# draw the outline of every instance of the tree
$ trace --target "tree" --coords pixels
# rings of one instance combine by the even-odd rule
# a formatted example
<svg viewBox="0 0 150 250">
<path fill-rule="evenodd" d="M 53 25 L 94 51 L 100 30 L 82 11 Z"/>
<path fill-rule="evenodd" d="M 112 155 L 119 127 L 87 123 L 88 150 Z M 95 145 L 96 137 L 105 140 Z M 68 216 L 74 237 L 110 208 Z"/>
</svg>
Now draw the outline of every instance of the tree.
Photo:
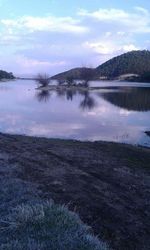
<svg viewBox="0 0 150 250">
<path fill-rule="evenodd" d="M 12 72 L 9 73 L 5 71 L 1 70 L 0 71 L 0 79 L 14 79 L 15 78 Z"/>
<path fill-rule="evenodd" d="M 74 78 L 72 75 L 70 75 L 66 77 L 66 81 L 68 85 L 72 85 L 73 84 L 75 79 Z"/>
<path fill-rule="evenodd" d="M 90 68 L 83 67 L 81 73 L 81 80 L 85 81 L 84 82 L 84 86 L 88 87 L 89 80 L 90 82 L 94 77 L 94 69 Z"/>
<path fill-rule="evenodd" d="M 46 74 L 38 74 L 36 79 L 37 83 L 41 85 L 43 87 L 47 87 L 49 84 L 51 80 L 49 76 L 45 73 Z"/>
</svg>

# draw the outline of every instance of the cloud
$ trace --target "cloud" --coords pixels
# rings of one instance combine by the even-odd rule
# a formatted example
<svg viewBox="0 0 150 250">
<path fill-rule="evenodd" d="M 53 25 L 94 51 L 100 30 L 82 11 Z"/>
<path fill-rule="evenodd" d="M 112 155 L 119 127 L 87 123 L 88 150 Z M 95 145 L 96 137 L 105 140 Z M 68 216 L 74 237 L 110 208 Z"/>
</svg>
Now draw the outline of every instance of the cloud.
<svg viewBox="0 0 150 250">
<path fill-rule="evenodd" d="M 139 50 L 140 48 L 135 46 L 134 44 L 129 44 L 121 46 L 116 46 L 115 44 L 108 42 L 100 42 L 92 43 L 86 42 L 85 45 L 86 46 L 92 49 L 93 49 L 93 51 L 97 52 L 97 53 L 106 55 L 109 54 L 113 54 L 120 51 L 123 52 L 131 51 L 135 50 Z"/>
<path fill-rule="evenodd" d="M 90 17 L 101 21 L 109 20 L 111 21 L 115 21 L 122 18 L 124 19 L 128 18 L 129 14 L 124 11 L 125 10 L 115 9 L 100 9 L 96 11 L 92 12 L 86 11 L 88 10 L 81 9 L 78 13 L 78 15 L 86 17 Z"/>
<path fill-rule="evenodd" d="M 100 9 L 93 12 L 90 12 L 86 10 L 82 9 L 78 12 L 78 15 L 83 17 L 86 18 L 90 18 L 96 20 L 98 21 L 96 22 L 110 23 L 114 25 L 115 23 L 119 22 L 119 24 L 121 24 L 125 27 L 127 27 L 130 31 L 140 33 L 150 33 L 150 13 L 148 10 L 141 7 L 135 7 L 132 12 L 128 12 L 124 10 L 120 9 L 113 9 L 115 8 L 109 9 Z"/>
<path fill-rule="evenodd" d="M 122 49 L 123 49 L 124 52 L 132 51 L 136 50 L 140 50 L 140 48 L 135 46 L 134 44 L 127 44 L 129 45 L 124 45 Z"/>
<path fill-rule="evenodd" d="M 55 59 L 48 60 L 36 59 L 27 57 L 23 55 L 15 54 L 17 55 L 12 55 L 10 59 L 8 60 L 6 56 L 2 56 L 1 54 L 1 61 L 0 68 L 4 68 L 3 67 L 4 64 L 8 70 L 9 71 L 17 72 L 19 76 L 22 73 L 26 75 L 26 74 L 30 74 L 33 75 L 40 72 L 41 73 L 49 72 L 47 73 L 50 74 L 52 73 L 50 72 L 56 72 L 57 68 L 61 68 L 65 67 L 66 63 L 66 61 L 64 60 L 53 60 Z"/>
<path fill-rule="evenodd" d="M 53 67 L 61 65 L 65 65 L 65 61 L 52 62 L 48 61 L 41 61 L 30 59 L 25 57 L 21 57 L 19 56 L 17 57 L 16 58 L 16 62 L 20 64 L 24 67 L 34 67 L 41 66 L 39 67 L 44 66 Z"/>
<path fill-rule="evenodd" d="M 76 20 L 71 17 L 58 17 L 52 16 L 42 17 L 24 16 L 26 17 L 22 17 L 15 20 L 13 19 L 2 19 L 1 22 L 4 26 L 12 30 L 13 29 L 26 29 L 31 32 L 38 31 L 43 31 L 58 32 L 62 33 L 67 32 L 78 34 L 88 32 L 88 28 L 81 25 L 79 20 Z"/>
<path fill-rule="evenodd" d="M 142 7 L 138 6 L 134 8 L 136 9 L 135 10 L 139 11 L 147 15 L 149 15 L 149 11 L 146 9 Z"/>
<path fill-rule="evenodd" d="M 72 16 L 58 16 L 51 15 L 43 16 L 25 16 L 0 20 L 0 36 L 1 34 L 0 44 L 1 68 L 14 72 L 14 74 L 27 73 L 50 72 L 51 75 L 71 68 L 83 65 L 91 65 L 95 67 L 100 64 L 113 57 L 128 51 L 149 48 L 150 14 L 148 10 L 140 6 L 136 6 L 130 11 L 119 9 L 99 9 L 94 11 L 82 10 Z"/>
</svg>

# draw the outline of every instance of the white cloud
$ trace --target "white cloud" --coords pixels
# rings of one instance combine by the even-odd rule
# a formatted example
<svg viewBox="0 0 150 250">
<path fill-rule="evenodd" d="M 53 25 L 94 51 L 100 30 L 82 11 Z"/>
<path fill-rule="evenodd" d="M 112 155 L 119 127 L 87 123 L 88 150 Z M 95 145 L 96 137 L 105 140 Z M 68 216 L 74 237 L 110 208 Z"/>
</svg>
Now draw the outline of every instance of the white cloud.
<svg viewBox="0 0 150 250">
<path fill-rule="evenodd" d="M 89 18 L 94 19 L 102 23 L 103 22 L 111 23 L 112 26 L 112 22 L 116 23 L 121 24 L 124 26 L 128 27 L 129 31 L 131 31 L 137 33 L 150 33 L 150 12 L 147 10 L 141 7 L 136 7 L 132 12 L 128 12 L 124 10 L 120 9 L 113 9 L 115 8 L 109 9 L 100 9 L 96 11 L 92 12 L 90 12 L 86 10 L 80 10 L 78 13 L 78 15 L 83 17 L 85 18 Z"/>
<path fill-rule="evenodd" d="M 128 51 L 149 48 L 150 16 L 149 11 L 139 6 L 132 9 L 132 11 L 127 11 L 120 9 L 100 9 L 92 12 L 85 10 L 80 10 L 76 17 L 66 16 L 62 17 L 58 17 L 50 15 L 41 17 L 37 16 L 26 16 L 0 20 L 0 54 L 1 56 L 0 67 L 15 73 L 27 73 L 50 72 L 51 75 L 71 68 L 86 64 L 91 65 L 95 67 L 109 59 L 120 54 Z"/>
<path fill-rule="evenodd" d="M 28 58 L 24 56 L 16 56 L 15 61 L 16 64 L 20 67 L 21 71 L 24 71 L 24 73 L 32 74 L 37 71 L 38 72 L 49 72 L 50 75 L 51 71 L 58 67 L 58 68 L 66 65 L 66 62 L 64 61 L 59 61 L 61 60 L 56 61 L 52 60 L 51 62 L 50 60 L 48 61 L 37 60 L 30 58 Z"/>
<path fill-rule="evenodd" d="M 41 59 L 37 60 L 33 58 L 29 58 L 25 56 L 21 55 L 12 55 L 10 59 L 8 61 L 7 56 L 1 55 L 1 57 L 0 68 L 4 68 L 3 65 L 5 65 L 5 69 L 9 71 L 13 71 L 15 75 L 22 74 L 20 73 L 26 74 L 30 74 L 32 75 L 40 72 L 41 73 L 48 72 L 48 74 L 51 74 L 51 72 L 56 72 L 57 68 L 65 67 L 67 63 L 66 62 L 65 60 L 55 60 L 53 59 L 45 61 Z"/>
<path fill-rule="evenodd" d="M 84 43 L 83 46 L 85 46 L 85 47 L 90 49 L 99 54 L 110 54 L 114 53 L 115 48 L 114 47 L 112 43 L 104 42 L 90 42 L 88 41 Z"/>
<path fill-rule="evenodd" d="M 139 50 L 140 48 L 135 46 L 134 44 L 127 44 L 129 45 L 124 45 L 122 48 L 124 52 L 132 51 L 135 50 Z"/>
<path fill-rule="evenodd" d="M 142 7 L 138 6 L 134 8 L 136 9 L 135 10 L 139 11 L 147 15 L 149 15 L 149 11 L 146 9 Z"/>
<path fill-rule="evenodd" d="M 129 17 L 129 14 L 124 11 L 125 10 L 115 9 L 100 9 L 98 10 L 93 12 L 89 12 L 86 10 L 80 10 L 78 13 L 78 15 L 86 17 L 89 17 L 94 18 L 98 20 L 105 21 L 103 20 L 108 20 L 115 21 L 121 18 L 125 18 L 124 19 Z"/>
<path fill-rule="evenodd" d="M 136 50 L 137 50 L 141 49 L 133 44 L 118 44 L 113 41 L 109 41 L 102 39 L 104 40 L 97 42 L 99 41 L 95 42 L 88 42 L 88 41 L 83 44 L 83 48 L 84 47 L 88 48 L 99 54 L 106 55 L 110 54 L 114 54 L 118 52 L 122 53 L 124 52 Z"/>
<path fill-rule="evenodd" d="M 119 31 L 118 30 L 117 35 L 122 36 L 126 35 L 127 34 L 123 31 Z"/>
<path fill-rule="evenodd" d="M 65 61 L 52 62 L 48 61 L 41 61 L 33 59 L 31 59 L 21 56 L 23 57 L 19 56 L 17 57 L 16 58 L 16 62 L 22 65 L 22 66 L 27 68 L 40 66 L 44 66 L 48 67 L 46 66 L 52 67 L 56 66 L 65 65 Z"/>
<path fill-rule="evenodd" d="M 1 23 L 8 28 L 15 29 L 22 29 L 26 28 L 27 30 L 31 32 L 38 31 L 43 31 L 60 32 L 60 33 L 64 32 L 68 32 L 77 34 L 84 33 L 88 31 L 88 28 L 81 25 L 79 20 L 76 20 L 71 17 L 54 17 L 56 16 L 40 17 L 27 16 L 19 18 L 17 20 L 9 19 L 5 19 L 1 20 Z"/>
</svg>

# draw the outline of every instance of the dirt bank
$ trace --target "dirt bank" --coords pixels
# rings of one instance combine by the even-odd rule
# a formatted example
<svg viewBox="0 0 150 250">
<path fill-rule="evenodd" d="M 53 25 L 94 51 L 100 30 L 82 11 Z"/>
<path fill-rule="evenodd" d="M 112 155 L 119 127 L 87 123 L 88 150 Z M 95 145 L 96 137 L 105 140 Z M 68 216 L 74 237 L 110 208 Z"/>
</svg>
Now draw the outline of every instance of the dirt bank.
<svg viewBox="0 0 150 250">
<path fill-rule="evenodd" d="M 84 222 L 92 226 L 94 232 L 110 243 L 110 245 L 116 249 L 124 250 L 149 249 L 150 243 L 150 166 L 150 150 L 145 148 L 129 146 L 115 143 L 101 142 L 85 142 L 60 140 L 0 134 L 0 187 L 5 194 L 8 188 L 12 187 L 7 198 L 4 194 L 1 198 L 0 212 L 5 213 L 5 207 L 15 206 L 18 203 L 33 199 L 38 199 L 39 195 L 43 199 L 53 198 L 58 203 L 69 203 L 69 208 L 77 211 Z"/>
</svg>

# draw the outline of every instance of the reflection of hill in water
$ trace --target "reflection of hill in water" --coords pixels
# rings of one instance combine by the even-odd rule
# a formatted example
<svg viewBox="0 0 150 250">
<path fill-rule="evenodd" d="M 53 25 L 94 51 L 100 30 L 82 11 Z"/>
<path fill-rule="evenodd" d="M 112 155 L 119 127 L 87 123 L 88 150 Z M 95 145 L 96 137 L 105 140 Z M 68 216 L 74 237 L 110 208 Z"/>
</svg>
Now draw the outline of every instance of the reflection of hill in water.
<svg viewBox="0 0 150 250">
<path fill-rule="evenodd" d="M 136 87 L 128 89 L 130 88 L 125 89 L 124 87 L 123 91 L 113 92 L 109 92 L 100 94 L 101 98 L 102 97 L 109 102 L 114 105 L 128 110 L 131 111 L 149 111 L 150 109 L 150 88 L 134 88 Z M 121 88 L 120 89 L 121 91 Z"/>
<path fill-rule="evenodd" d="M 150 109 L 150 88 L 138 88 L 134 87 L 132 88 L 124 87 L 117 87 L 113 88 L 106 88 L 100 93 L 98 95 L 112 104 L 121 108 L 128 109 L 126 110 L 133 111 L 149 111 Z M 69 101 L 73 101 L 73 100 L 76 95 L 80 95 L 82 98 L 79 107 L 83 110 L 91 110 L 96 106 L 96 102 L 93 95 L 91 95 L 91 92 L 87 90 L 67 89 L 68 90 L 59 88 L 61 89 L 56 89 L 55 91 L 58 97 L 65 97 L 65 99 Z M 36 94 L 36 98 L 37 98 L 39 102 L 48 102 L 51 95 L 50 91 L 46 90 L 41 90 Z"/>
</svg>

